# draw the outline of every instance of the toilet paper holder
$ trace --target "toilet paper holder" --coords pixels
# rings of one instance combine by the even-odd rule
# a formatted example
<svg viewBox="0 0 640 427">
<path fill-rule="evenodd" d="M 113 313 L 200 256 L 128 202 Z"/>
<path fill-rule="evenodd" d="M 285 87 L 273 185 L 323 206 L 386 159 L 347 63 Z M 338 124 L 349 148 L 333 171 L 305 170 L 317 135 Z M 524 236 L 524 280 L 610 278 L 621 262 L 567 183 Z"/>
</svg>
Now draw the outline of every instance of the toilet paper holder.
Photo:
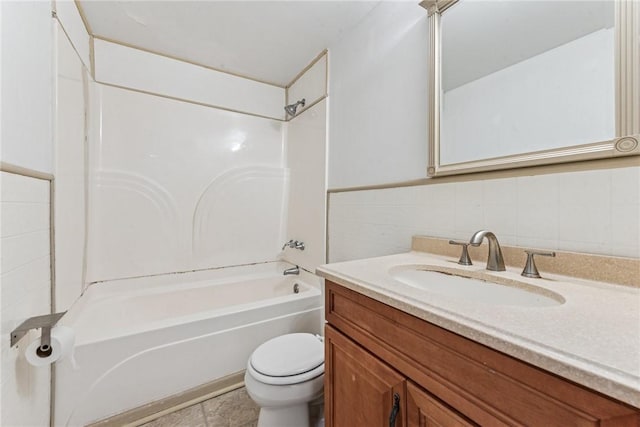
<svg viewBox="0 0 640 427">
<path fill-rule="evenodd" d="M 45 315 L 32 317 L 27 319 L 11 332 L 11 339 L 10 341 L 11 347 L 15 346 L 24 336 L 29 330 L 41 328 L 41 339 L 38 351 L 43 353 L 44 356 L 51 352 L 51 347 L 50 343 L 51 339 L 51 329 L 56 325 L 59 320 L 67 311 Z"/>
</svg>

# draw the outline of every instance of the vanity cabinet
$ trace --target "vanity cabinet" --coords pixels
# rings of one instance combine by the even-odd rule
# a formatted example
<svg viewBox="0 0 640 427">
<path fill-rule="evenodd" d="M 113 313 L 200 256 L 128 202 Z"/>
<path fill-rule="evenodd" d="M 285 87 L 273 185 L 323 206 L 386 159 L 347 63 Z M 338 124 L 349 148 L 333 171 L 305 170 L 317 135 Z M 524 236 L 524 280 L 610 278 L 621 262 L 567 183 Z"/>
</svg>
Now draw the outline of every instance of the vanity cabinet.
<svg viewBox="0 0 640 427">
<path fill-rule="evenodd" d="M 539 426 L 640 426 L 640 410 L 568 381 L 548 372 L 451 332 L 327 280 L 326 294 L 325 422 L 328 427 L 360 427 L 389 426 L 395 395 L 399 400 L 395 427 L 414 426 L 522 425 Z"/>
<path fill-rule="evenodd" d="M 340 426 L 369 426 L 388 425 L 391 413 L 396 409 L 395 425 L 399 427 L 405 425 L 402 404 L 405 400 L 406 378 L 332 328 L 328 326 L 325 336 L 331 387 L 325 391 L 332 395 L 332 421 L 329 425 Z"/>
</svg>

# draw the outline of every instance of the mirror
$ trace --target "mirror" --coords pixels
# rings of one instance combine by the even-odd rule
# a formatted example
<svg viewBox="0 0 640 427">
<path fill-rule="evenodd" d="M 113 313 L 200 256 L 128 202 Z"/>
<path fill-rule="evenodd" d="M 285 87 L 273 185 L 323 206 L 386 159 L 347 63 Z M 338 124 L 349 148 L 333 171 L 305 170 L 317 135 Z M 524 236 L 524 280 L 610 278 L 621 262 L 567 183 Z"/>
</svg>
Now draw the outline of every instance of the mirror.
<svg viewBox="0 0 640 427">
<path fill-rule="evenodd" d="M 547 1 L 543 0 L 506 1 L 452 0 L 426 0 L 420 4 L 429 11 L 430 37 L 429 128 L 429 176 L 437 176 L 640 154 L 640 60 L 638 35 L 640 7 L 638 2 L 622 0 Z"/>
</svg>

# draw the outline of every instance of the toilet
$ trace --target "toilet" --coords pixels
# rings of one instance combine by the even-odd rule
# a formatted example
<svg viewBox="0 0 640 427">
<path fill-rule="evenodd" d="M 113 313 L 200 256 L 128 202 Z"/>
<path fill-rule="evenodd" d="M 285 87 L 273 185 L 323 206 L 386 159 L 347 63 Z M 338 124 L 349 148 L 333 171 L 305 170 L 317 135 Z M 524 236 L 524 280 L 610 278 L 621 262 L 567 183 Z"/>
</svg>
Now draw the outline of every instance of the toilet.
<svg viewBox="0 0 640 427">
<path fill-rule="evenodd" d="M 322 336 L 306 333 L 293 333 L 276 337 L 267 341 L 258 347 L 249 358 L 245 375 L 245 384 L 248 395 L 261 407 L 257 427 L 309 427 L 309 403 L 323 397 L 324 365 L 324 344 Z"/>
</svg>

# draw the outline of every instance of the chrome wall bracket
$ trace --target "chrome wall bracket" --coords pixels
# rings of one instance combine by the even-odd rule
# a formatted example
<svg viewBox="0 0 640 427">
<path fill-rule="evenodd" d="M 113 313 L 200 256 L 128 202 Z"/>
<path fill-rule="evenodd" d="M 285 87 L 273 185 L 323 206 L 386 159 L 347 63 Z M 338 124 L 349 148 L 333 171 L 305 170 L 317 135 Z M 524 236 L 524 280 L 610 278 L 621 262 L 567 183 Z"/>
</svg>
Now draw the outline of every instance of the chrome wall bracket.
<svg viewBox="0 0 640 427">
<path fill-rule="evenodd" d="M 56 325 L 59 320 L 67 311 L 45 315 L 32 317 L 23 322 L 11 332 L 11 337 L 10 341 L 11 347 L 15 346 L 24 336 L 29 330 L 41 328 L 41 344 L 39 350 L 45 352 L 50 352 L 51 348 L 50 343 L 51 329 Z"/>
</svg>

